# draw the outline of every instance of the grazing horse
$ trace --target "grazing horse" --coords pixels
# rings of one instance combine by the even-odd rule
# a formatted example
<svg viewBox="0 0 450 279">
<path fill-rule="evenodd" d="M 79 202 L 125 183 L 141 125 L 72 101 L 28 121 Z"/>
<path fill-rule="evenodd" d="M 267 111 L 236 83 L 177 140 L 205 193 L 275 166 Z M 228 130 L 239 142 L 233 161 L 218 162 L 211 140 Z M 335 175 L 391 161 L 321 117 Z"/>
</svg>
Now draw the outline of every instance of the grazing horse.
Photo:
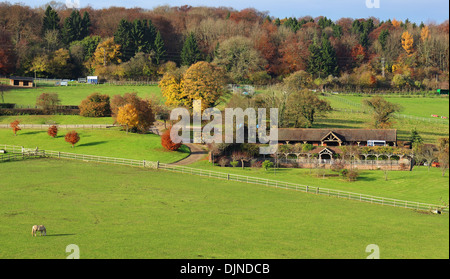
<svg viewBox="0 0 450 279">
<path fill-rule="evenodd" d="M 45 237 L 46 235 L 46 230 L 45 226 L 41 225 L 34 225 L 32 228 L 32 236 L 36 236 L 37 235 L 37 231 L 40 231 L 41 237 L 43 233 Z"/>
</svg>

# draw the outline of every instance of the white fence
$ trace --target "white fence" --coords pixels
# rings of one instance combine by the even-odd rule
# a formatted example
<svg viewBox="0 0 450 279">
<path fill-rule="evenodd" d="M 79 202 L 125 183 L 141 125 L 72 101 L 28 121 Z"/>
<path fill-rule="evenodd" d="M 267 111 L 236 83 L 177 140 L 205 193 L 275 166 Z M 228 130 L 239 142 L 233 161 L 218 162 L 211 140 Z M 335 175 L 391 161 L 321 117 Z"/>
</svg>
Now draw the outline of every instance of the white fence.
<svg viewBox="0 0 450 279">
<path fill-rule="evenodd" d="M 440 209 L 444 206 L 439 205 L 410 201 L 374 196 L 332 189 L 280 181 L 255 177 L 246 176 L 188 167 L 149 161 L 97 156 L 54 151 L 40 150 L 46 157 L 58 158 L 80 160 L 88 162 L 93 162 L 114 164 L 158 169 L 186 174 L 196 175 L 211 178 L 262 185 L 272 187 L 323 195 L 369 203 L 411 209 L 428 211 L 433 210 Z M 0 148 L 13 153 L 30 152 L 39 149 L 28 149 L 18 146 L 0 144 Z M 443 212 L 449 213 L 448 207 L 443 209 Z"/>
</svg>

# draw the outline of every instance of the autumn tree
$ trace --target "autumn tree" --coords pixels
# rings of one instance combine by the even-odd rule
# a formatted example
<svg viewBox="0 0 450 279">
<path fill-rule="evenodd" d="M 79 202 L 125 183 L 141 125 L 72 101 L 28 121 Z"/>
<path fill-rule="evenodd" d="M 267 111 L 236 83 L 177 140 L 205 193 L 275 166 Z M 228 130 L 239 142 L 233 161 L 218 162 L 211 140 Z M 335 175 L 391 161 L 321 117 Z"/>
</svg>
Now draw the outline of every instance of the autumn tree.
<svg viewBox="0 0 450 279">
<path fill-rule="evenodd" d="M 179 149 L 182 145 L 182 143 L 175 143 L 171 140 L 170 133 L 172 127 L 168 127 L 170 128 L 166 130 L 161 137 L 161 145 L 167 150 L 171 151 L 175 151 Z"/>
<path fill-rule="evenodd" d="M 69 131 L 65 136 L 65 141 L 71 144 L 72 144 L 72 148 L 73 148 L 75 144 L 79 142 L 80 138 L 79 134 L 75 131 Z"/>
<path fill-rule="evenodd" d="M 57 136 L 58 130 L 57 126 L 55 125 L 51 125 L 53 126 L 50 126 L 47 132 L 48 135 L 54 138 Z"/>
<path fill-rule="evenodd" d="M 421 30 L 420 38 L 422 42 L 424 42 L 430 38 L 430 32 L 428 26 L 424 26 Z"/>
<path fill-rule="evenodd" d="M 121 50 L 120 52 L 121 47 L 120 45 L 115 43 L 113 37 L 111 37 L 106 39 L 102 42 L 98 44 L 96 49 L 93 55 L 93 61 L 95 65 L 102 66 L 100 65 L 106 66 L 112 64 L 118 64 L 122 62 L 121 58 Z"/>
<path fill-rule="evenodd" d="M 128 135 L 129 127 L 136 127 L 138 124 L 138 113 L 134 105 L 130 104 L 125 104 L 124 106 L 120 107 L 119 107 L 116 120 L 119 124 L 127 126 L 126 127 L 126 132 Z"/>
<path fill-rule="evenodd" d="M 10 127 L 12 128 L 15 136 L 17 135 L 17 131 L 21 130 L 20 126 L 19 128 L 20 121 L 18 120 L 16 120 L 10 123 Z"/>
<path fill-rule="evenodd" d="M 146 133 L 153 124 L 155 120 L 155 109 L 153 108 L 155 105 L 151 99 L 143 99 L 136 95 L 138 94 L 134 92 L 132 93 L 125 93 L 123 96 L 119 95 L 114 95 L 111 101 L 111 106 L 112 116 L 117 119 L 119 111 L 119 108 L 124 106 L 128 104 L 132 105 L 136 111 L 137 115 L 137 124 L 128 126 L 142 133 Z"/>
<path fill-rule="evenodd" d="M 111 116 L 110 99 L 109 95 L 102 95 L 99 93 L 94 93 L 85 98 L 79 106 L 80 111 L 80 115 L 86 117 L 104 117 Z"/>
<path fill-rule="evenodd" d="M 57 93 L 43 93 L 37 97 L 36 102 L 36 106 L 37 106 L 42 109 L 46 113 L 56 112 L 58 107 L 61 103 Z"/>
<path fill-rule="evenodd" d="M 308 90 L 304 90 L 300 91 L 296 91 L 290 95 L 287 104 L 287 117 L 290 121 L 294 123 L 294 127 L 304 127 L 311 128 L 315 120 L 318 115 L 323 115 L 328 112 L 331 111 L 331 107 L 328 101 L 325 100 L 318 97 L 317 94 Z"/>
<path fill-rule="evenodd" d="M 193 100 L 202 100 L 202 109 L 214 106 L 221 102 L 225 92 L 224 88 L 226 80 L 223 70 L 211 63 L 201 61 L 192 65 L 184 74 L 180 71 L 168 72 L 164 75 L 159 84 L 162 94 L 166 99 L 166 105 L 179 105 L 192 108 L 193 104 Z"/>
<path fill-rule="evenodd" d="M 210 108 L 215 106 L 223 100 L 222 98 L 225 92 L 225 79 L 223 70 L 213 64 L 203 61 L 194 64 L 187 70 L 183 77 L 183 96 L 187 97 L 183 101 L 186 106 L 191 108 L 194 100 L 202 100 L 202 109 Z"/>
<path fill-rule="evenodd" d="M 402 35 L 402 46 L 408 55 L 411 55 L 414 51 L 414 40 L 412 35 L 407 31 L 405 31 Z"/>
<path fill-rule="evenodd" d="M 187 98 L 184 92 L 183 70 L 179 69 L 179 70 L 165 72 L 158 85 L 161 89 L 161 93 L 166 99 L 166 104 L 170 106 L 171 105 L 177 106 L 179 105 L 183 105 L 183 101 Z"/>
<path fill-rule="evenodd" d="M 10 33 L 0 28 L 0 75 L 6 75 L 12 73 L 15 68 L 16 60 L 17 56 L 15 52 L 15 48 L 13 42 L 12 42 Z"/>
<path fill-rule="evenodd" d="M 401 106 L 397 104 L 391 103 L 387 101 L 383 98 L 378 96 L 363 100 L 363 104 L 372 110 L 373 112 L 374 127 L 377 129 L 384 129 L 388 128 L 392 125 L 391 120 L 392 115 L 397 112 L 401 111 Z"/>
</svg>

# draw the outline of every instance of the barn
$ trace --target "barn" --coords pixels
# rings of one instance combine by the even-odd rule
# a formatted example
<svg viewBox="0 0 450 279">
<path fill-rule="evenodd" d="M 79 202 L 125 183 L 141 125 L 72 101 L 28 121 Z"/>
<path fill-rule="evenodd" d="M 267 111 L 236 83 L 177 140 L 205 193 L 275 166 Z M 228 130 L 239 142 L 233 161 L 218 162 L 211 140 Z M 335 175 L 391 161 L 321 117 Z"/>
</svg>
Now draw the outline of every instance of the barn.
<svg viewBox="0 0 450 279">
<path fill-rule="evenodd" d="M 288 143 L 293 144 L 297 143 L 310 144 L 314 146 L 332 146 L 355 145 L 361 146 L 374 145 L 380 145 L 397 146 L 397 129 L 313 129 L 291 128 L 278 128 L 278 143 Z"/>
<path fill-rule="evenodd" d="M 34 83 L 33 78 L 29 77 L 10 77 L 10 84 L 11 86 L 22 87 L 33 87 L 34 85 Z"/>
</svg>

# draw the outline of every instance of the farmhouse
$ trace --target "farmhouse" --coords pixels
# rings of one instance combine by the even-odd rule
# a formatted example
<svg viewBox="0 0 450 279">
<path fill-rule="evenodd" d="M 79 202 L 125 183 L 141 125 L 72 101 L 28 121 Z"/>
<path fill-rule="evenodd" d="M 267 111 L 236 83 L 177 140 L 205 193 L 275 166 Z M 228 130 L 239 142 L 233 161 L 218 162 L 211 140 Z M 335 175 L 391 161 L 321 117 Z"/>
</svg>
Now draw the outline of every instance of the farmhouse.
<svg viewBox="0 0 450 279">
<path fill-rule="evenodd" d="M 10 77 L 10 84 L 11 86 L 22 87 L 33 87 L 33 78 L 29 77 Z"/>
<path fill-rule="evenodd" d="M 374 129 L 312 129 L 290 128 L 278 128 L 278 143 L 288 143 L 293 144 L 297 143 L 310 144 L 314 146 L 332 146 L 355 145 L 361 146 L 374 145 L 383 145 L 396 146 L 397 138 L 397 129 L 391 129 L 380 130 Z"/>
</svg>

